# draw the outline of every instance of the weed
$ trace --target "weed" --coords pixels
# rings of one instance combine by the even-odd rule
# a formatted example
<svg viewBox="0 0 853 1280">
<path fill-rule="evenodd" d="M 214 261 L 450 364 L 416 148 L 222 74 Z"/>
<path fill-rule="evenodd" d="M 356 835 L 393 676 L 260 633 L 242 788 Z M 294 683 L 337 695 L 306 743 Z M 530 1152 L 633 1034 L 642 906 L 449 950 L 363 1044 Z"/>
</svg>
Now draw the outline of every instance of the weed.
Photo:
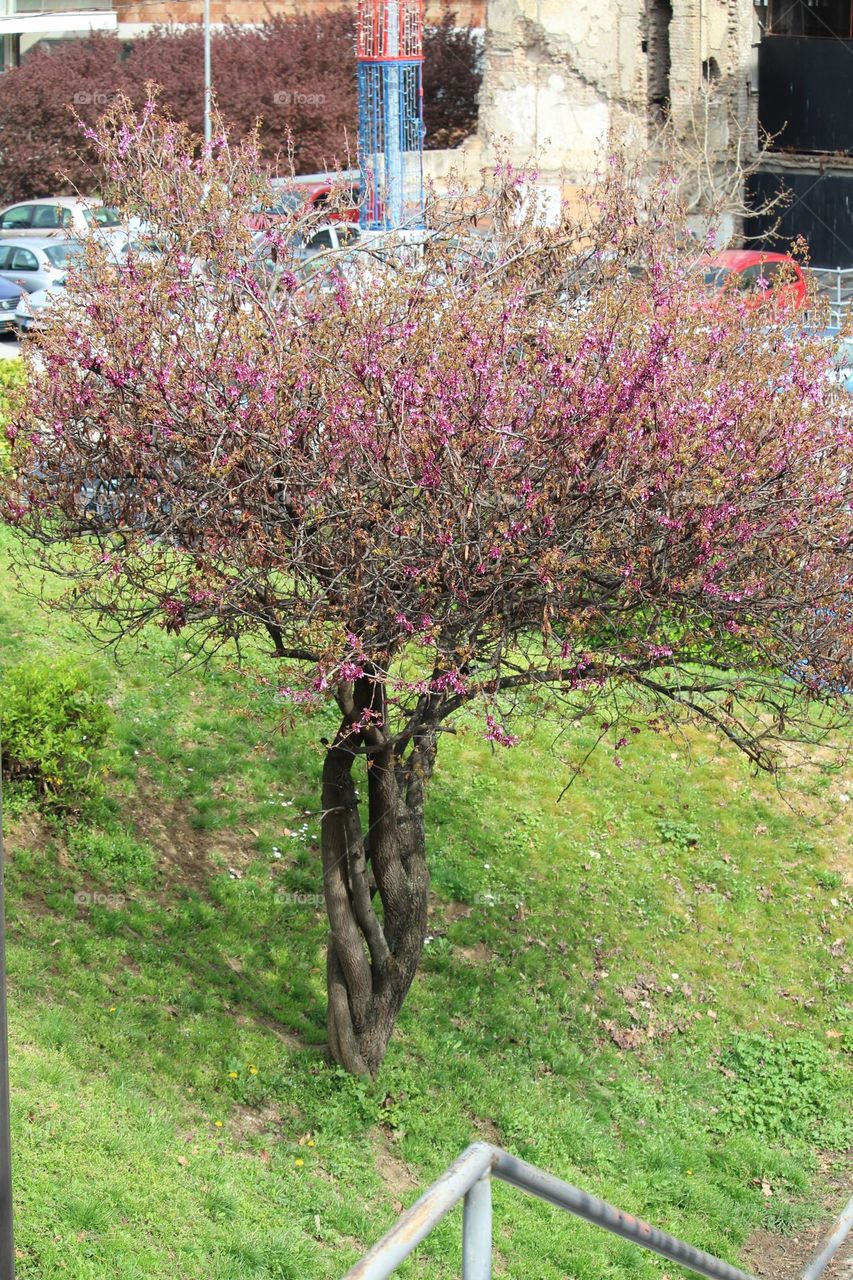
<svg viewBox="0 0 853 1280">
<path fill-rule="evenodd" d="M 741 1034 L 733 1037 L 720 1058 L 724 1081 L 720 1119 L 723 1126 L 734 1131 L 746 1131 L 772 1138 L 786 1136 L 805 1139 L 837 1149 L 853 1137 L 853 1119 L 847 1110 L 851 1085 L 849 1069 L 823 1044 L 812 1037 L 803 1035 L 777 1040 L 758 1034 Z"/>
</svg>

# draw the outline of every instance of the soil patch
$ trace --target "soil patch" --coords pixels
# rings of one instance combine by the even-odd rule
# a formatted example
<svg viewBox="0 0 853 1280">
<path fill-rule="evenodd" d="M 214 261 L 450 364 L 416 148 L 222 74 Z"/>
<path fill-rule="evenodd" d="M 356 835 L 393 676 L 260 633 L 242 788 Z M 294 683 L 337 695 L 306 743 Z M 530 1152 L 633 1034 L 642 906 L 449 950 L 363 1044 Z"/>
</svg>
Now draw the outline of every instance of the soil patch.
<svg viewBox="0 0 853 1280">
<path fill-rule="evenodd" d="M 418 1182 L 405 1163 L 392 1151 L 390 1137 L 382 1129 L 374 1129 L 371 1135 L 371 1145 L 373 1152 L 375 1168 L 392 1199 L 395 1212 L 400 1212 L 412 1202 L 412 1192 L 418 1189 Z"/>
<path fill-rule="evenodd" d="M 195 829 L 190 822 L 188 805 L 180 800 L 166 801 L 150 779 L 141 770 L 136 777 L 135 792 L 128 809 L 139 836 L 159 853 L 158 870 L 168 886 L 177 884 L 203 891 L 211 875 L 220 868 L 215 863 L 223 861 L 238 874 L 254 857 L 254 837 L 247 833 L 230 830 L 208 832 Z"/>
<path fill-rule="evenodd" d="M 742 1266 L 761 1280 L 796 1280 L 826 1238 L 853 1191 L 850 1160 L 845 1170 L 839 1171 L 836 1162 L 837 1158 L 826 1155 L 820 1158 L 827 1190 L 823 1201 L 826 1217 L 820 1224 L 797 1230 L 795 1234 L 784 1236 L 763 1230 L 755 1232 L 748 1241 L 742 1253 Z M 853 1280 L 853 1232 L 847 1240 L 824 1273 L 824 1280 Z"/>
</svg>

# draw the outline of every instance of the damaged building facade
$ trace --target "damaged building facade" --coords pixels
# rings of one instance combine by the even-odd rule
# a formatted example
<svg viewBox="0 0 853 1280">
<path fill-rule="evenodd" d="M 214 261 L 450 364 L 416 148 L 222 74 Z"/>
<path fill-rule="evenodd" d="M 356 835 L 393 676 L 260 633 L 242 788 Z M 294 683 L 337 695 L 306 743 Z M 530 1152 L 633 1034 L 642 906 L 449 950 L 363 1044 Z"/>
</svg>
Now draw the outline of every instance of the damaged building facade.
<svg viewBox="0 0 853 1280">
<path fill-rule="evenodd" d="M 717 191 L 696 189 L 696 208 L 722 194 L 730 196 L 731 214 L 723 233 L 777 248 L 800 237 L 808 244 L 813 265 L 853 268 L 853 0 L 607 0 L 487 0 L 485 74 L 481 92 L 479 134 L 465 145 L 485 163 L 504 148 L 519 165 L 536 156 L 543 181 L 584 184 L 605 150 L 617 144 L 661 153 L 666 149 L 689 188 L 691 165 L 720 184 Z M 788 202 L 764 216 L 743 216 L 750 210 L 769 209 L 784 191 Z"/>
<path fill-rule="evenodd" d="M 610 0 L 488 0 L 485 74 L 480 103 L 480 145 L 490 152 L 508 138 L 514 155 L 543 154 L 548 169 L 564 172 L 573 182 L 587 179 L 606 145 L 653 142 L 662 125 L 683 135 L 694 130 L 703 90 L 713 87 L 713 108 L 707 130 L 707 143 L 715 157 L 724 153 L 729 143 L 730 123 L 747 133 L 756 119 L 755 47 L 758 29 L 752 0 Z"/>
</svg>

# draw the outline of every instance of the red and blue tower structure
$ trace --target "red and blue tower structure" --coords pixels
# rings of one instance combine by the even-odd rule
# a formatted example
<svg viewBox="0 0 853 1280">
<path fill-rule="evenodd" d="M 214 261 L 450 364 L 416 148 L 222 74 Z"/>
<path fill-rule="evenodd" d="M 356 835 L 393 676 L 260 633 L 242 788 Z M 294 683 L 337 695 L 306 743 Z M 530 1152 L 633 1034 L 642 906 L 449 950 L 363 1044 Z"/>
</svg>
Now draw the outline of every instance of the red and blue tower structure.
<svg viewBox="0 0 853 1280">
<path fill-rule="evenodd" d="M 359 114 L 359 162 L 361 173 L 361 223 L 364 228 L 393 230 L 423 226 L 423 0 L 358 0 L 357 47 Z"/>
</svg>

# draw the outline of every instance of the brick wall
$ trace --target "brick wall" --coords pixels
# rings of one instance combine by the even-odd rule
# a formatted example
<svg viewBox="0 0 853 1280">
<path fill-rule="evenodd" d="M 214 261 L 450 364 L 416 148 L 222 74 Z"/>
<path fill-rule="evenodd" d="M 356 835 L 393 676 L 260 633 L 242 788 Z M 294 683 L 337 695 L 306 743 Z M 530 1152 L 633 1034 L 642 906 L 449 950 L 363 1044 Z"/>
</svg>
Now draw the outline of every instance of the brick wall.
<svg viewBox="0 0 853 1280">
<path fill-rule="evenodd" d="M 211 0 L 211 20 L 214 24 L 229 21 L 237 23 L 261 23 L 267 15 L 280 15 L 315 14 L 336 9 L 353 8 L 352 0 Z M 184 23 L 201 22 L 203 9 L 202 0 L 112 0 L 120 24 Z M 451 6 L 456 13 L 460 25 L 485 26 L 486 0 L 454 0 Z M 442 0 L 426 0 L 425 6 L 427 21 L 439 22 L 443 14 Z"/>
</svg>

